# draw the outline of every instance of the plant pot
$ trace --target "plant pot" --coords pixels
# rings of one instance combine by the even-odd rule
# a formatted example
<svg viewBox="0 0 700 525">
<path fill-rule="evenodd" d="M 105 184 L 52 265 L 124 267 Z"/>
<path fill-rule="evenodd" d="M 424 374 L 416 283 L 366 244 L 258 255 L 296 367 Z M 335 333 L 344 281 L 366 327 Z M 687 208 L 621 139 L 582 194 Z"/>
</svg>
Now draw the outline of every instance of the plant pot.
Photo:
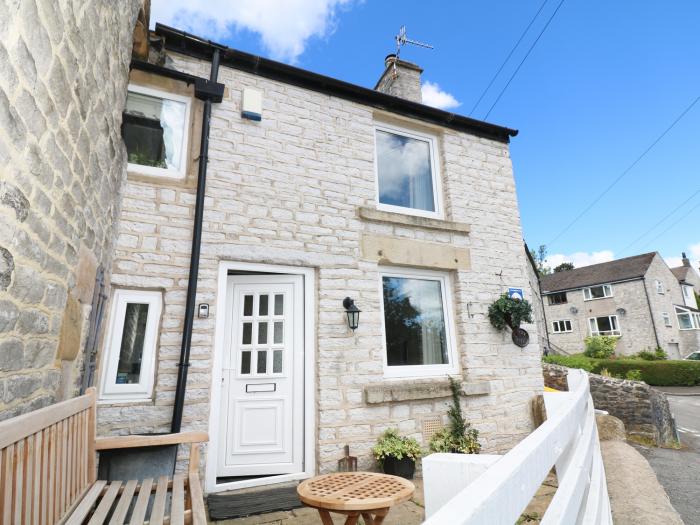
<svg viewBox="0 0 700 525">
<path fill-rule="evenodd" d="M 415 460 L 405 457 L 400 460 L 392 456 L 388 456 L 384 458 L 382 466 L 385 474 L 393 475 L 402 477 L 406 479 L 413 479 L 415 471 Z"/>
</svg>

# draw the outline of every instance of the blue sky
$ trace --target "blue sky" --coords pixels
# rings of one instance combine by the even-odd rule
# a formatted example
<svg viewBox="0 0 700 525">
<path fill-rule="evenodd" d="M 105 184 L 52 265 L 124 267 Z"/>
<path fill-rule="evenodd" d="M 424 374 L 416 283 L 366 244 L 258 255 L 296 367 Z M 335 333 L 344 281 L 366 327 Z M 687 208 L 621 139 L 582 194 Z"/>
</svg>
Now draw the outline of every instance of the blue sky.
<svg viewBox="0 0 700 525">
<path fill-rule="evenodd" d="M 579 265 L 657 250 L 672 264 L 678 264 L 681 250 L 690 253 L 697 268 L 700 255 L 700 192 L 653 230 L 655 224 L 700 189 L 700 101 L 632 170 L 568 231 L 551 244 L 552 240 L 650 145 L 700 93 L 700 1 L 653 2 L 648 0 L 600 1 L 566 0 L 487 120 L 521 130 L 511 147 L 525 239 L 532 246 L 547 244 L 552 265 L 571 258 Z M 403 23 L 409 36 L 435 45 L 434 51 L 405 46 L 401 56 L 424 67 L 423 81 L 432 84 L 431 100 L 454 106 L 448 109 L 466 115 L 544 0 L 465 1 L 461 2 L 314 0 L 153 0 L 152 22 L 165 22 L 237 48 L 372 88 L 382 71 L 384 56 L 395 49 L 393 37 Z M 548 0 L 533 26 L 473 115 L 482 119 L 560 1 Z"/>
</svg>

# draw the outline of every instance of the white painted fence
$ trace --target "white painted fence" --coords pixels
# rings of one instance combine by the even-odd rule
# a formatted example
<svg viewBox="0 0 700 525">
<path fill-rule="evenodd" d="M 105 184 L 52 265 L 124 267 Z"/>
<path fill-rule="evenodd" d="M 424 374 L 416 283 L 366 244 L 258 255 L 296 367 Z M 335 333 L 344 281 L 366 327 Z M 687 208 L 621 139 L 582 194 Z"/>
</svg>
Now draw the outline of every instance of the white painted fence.
<svg viewBox="0 0 700 525">
<path fill-rule="evenodd" d="M 542 425 L 504 456 L 483 455 L 434 454 L 424 458 L 423 463 L 427 525 L 513 525 L 525 509 L 553 466 L 557 468 L 558 488 L 541 522 L 544 525 L 612 525 L 612 519 L 592 400 L 590 395 L 587 374 L 580 370 L 569 370 L 569 393 L 544 393 L 548 417 Z"/>
</svg>

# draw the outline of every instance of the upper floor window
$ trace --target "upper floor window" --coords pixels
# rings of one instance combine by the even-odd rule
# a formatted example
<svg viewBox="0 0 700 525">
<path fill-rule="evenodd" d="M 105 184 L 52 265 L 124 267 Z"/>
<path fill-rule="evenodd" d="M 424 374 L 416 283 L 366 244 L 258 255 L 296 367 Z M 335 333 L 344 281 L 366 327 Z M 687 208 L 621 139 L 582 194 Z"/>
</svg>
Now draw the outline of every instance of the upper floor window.
<svg viewBox="0 0 700 525">
<path fill-rule="evenodd" d="M 614 296 L 613 293 L 612 285 L 606 284 L 602 285 L 585 288 L 583 290 L 584 300 L 589 300 L 600 299 Z"/>
<path fill-rule="evenodd" d="M 150 175 L 174 178 L 184 178 L 186 174 L 187 156 L 187 132 L 190 108 L 190 98 L 136 85 L 129 85 L 126 106 L 123 116 L 122 134 L 126 146 L 130 171 Z"/>
<path fill-rule="evenodd" d="M 656 292 L 659 294 L 664 294 L 665 292 L 665 290 L 663 282 L 659 280 L 655 280 L 655 282 Z"/>
<path fill-rule="evenodd" d="M 572 332 L 572 324 L 570 320 L 562 320 L 558 321 L 553 321 L 552 326 L 553 324 L 553 333 L 561 333 Z"/>
<path fill-rule="evenodd" d="M 683 285 L 682 287 L 683 291 L 683 294 L 686 299 L 691 299 L 693 294 L 693 289 L 692 287 L 687 285 Z"/>
<path fill-rule="evenodd" d="M 152 396 L 155 368 L 156 344 L 163 296 L 158 291 L 116 290 L 114 294 L 102 370 L 102 378 L 101 399 L 117 400 L 148 399 Z"/>
<path fill-rule="evenodd" d="M 617 315 L 611 315 L 609 316 L 605 316 L 589 318 L 589 323 L 590 331 L 592 336 L 617 336 L 621 335 L 618 323 Z"/>
<path fill-rule="evenodd" d="M 567 296 L 566 292 L 560 292 L 548 295 L 548 304 L 550 305 L 563 304 L 567 303 Z"/>
<path fill-rule="evenodd" d="M 449 278 L 446 273 L 423 270 L 400 269 L 388 270 L 381 272 L 381 282 L 383 297 L 382 305 L 384 324 L 385 346 L 385 376 L 390 377 L 435 376 L 448 373 L 453 373 L 457 370 L 456 349 L 453 332 Z"/>
<path fill-rule="evenodd" d="M 662 312 L 662 318 L 666 327 L 672 327 L 672 323 L 670 315 L 666 312 Z"/>
<path fill-rule="evenodd" d="M 375 132 L 376 156 L 376 172 L 379 208 L 384 210 L 436 218 L 441 218 L 443 214 L 441 207 L 441 185 L 436 154 L 435 137 L 384 126 L 377 126 Z"/>
</svg>

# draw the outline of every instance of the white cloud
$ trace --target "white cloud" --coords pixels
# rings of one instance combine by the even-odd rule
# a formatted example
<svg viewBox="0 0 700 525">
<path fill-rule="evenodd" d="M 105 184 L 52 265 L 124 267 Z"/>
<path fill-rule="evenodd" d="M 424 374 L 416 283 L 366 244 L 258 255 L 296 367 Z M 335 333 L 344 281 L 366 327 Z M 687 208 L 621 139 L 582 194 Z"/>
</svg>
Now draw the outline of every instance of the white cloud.
<svg viewBox="0 0 700 525">
<path fill-rule="evenodd" d="M 438 84 L 427 81 L 421 87 L 422 100 L 423 104 L 445 110 L 455 108 L 462 104 L 451 94 L 445 91 L 441 90 Z"/>
<path fill-rule="evenodd" d="M 686 254 L 690 260 L 692 266 L 697 270 L 700 266 L 700 242 L 698 243 L 689 245 L 685 251 Z M 682 265 L 682 258 L 679 256 L 673 256 L 669 257 L 663 257 L 668 266 L 672 268 L 677 267 Z"/>
<path fill-rule="evenodd" d="M 350 4 L 352 0 L 158 0 L 153 0 L 151 11 L 151 26 L 158 22 L 190 32 L 202 37 L 218 40 L 234 37 L 236 31 L 245 30 L 258 33 L 265 47 L 273 58 L 295 62 L 303 52 L 309 39 L 313 37 L 325 37 L 333 33 L 336 25 L 336 14 L 339 7 Z"/>
<path fill-rule="evenodd" d="M 560 264 L 564 262 L 569 262 L 573 263 L 575 268 L 606 262 L 610 261 L 614 259 L 614 252 L 610 250 L 604 250 L 590 253 L 586 252 L 576 252 L 569 255 L 563 254 L 554 254 L 547 256 L 546 265 L 553 269 Z"/>
</svg>

